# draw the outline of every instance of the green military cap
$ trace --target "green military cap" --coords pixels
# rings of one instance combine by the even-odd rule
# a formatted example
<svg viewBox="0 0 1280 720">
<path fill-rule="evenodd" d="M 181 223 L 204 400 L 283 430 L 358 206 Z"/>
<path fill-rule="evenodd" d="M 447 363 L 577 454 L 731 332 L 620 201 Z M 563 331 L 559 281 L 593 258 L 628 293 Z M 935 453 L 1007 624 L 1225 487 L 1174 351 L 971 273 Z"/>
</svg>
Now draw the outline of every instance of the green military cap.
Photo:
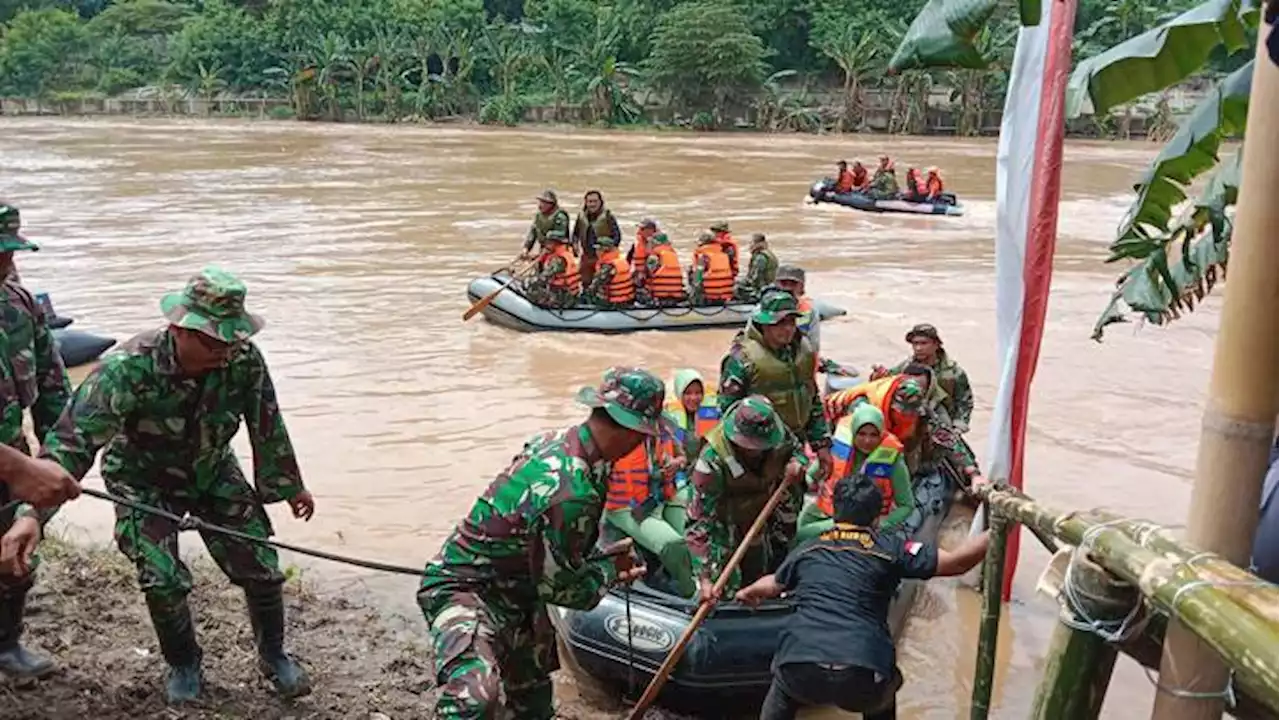
<svg viewBox="0 0 1280 720">
<path fill-rule="evenodd" d="M 535 198 L 541 202 L 548 202 L 554 204 L 558 204 L 558 197 L 555 191 L 551 189 L 547 189 Z"/>
<path fill-rule="evenodd" d="M 906 413 L 920 413 L 925 399 L 923 390 L 914 379 L 904 379 L 895 390 L 891 402 L 891 407 L 895 410 Z"/>
<path fill-rule="evenodd" d="M 19 209 L 15 206 L 4 201 L 0 201 L 0 252 L 21 251 L 39 251 L 39 246 L 31 242 L 19 233 L 21 222 Z"/>
<path fill-rule="evenodd" d="M 761 325 L 773 325 L 788 317 L 800 316 L 797 302 L 794 296 L 787 292 L 771 286 L 764 291 L 758 307 L 752 317 L 752 321 Z"/>
<path fill-rule="evenodd" d="M 767 243 L 766 234 L 757 232 L 751 236 L 751 241 L 752 245 L 761 245 Z"/>
<path fill-rule="evenodd" d="M 659 233 L 650 238 L 650 243 L 657 245 L 670 245 L 670 238 L 664 233 Z"/>
<path fill-rule="evenodd" d="M 941 340 L 938 332 L 935 326 L 925 323 L 914 325 L 905 337 L 905 341 L 909 343 L 916 337 L 922 337 L 933 340 L 941 344 Z"/>
<path fill-rule="evenodd" d="M 729 223 L 726 221 L 719 221 L 711 225 L 709 229 L 713 232 L 730 232 Z"/>
<path fill-rule="evenodd" d="M 767 397 L 758 394 L 749 396 L 733 404 L 726 412 L 723 422 L 725 437 L 736 446 L 754 450 L 767 450 L 775 448 L 782 444 L 785 438 L 785 430 L 779 417 L 772 404 Z"/>
<path fill-rule="evenodd" d="M 793 265 L 782 265 L 777 270 L 775 277 L 775 281 L 789 281 L 793 282 L 804 283 L 806 279 L 806 275 L 804 269 Z"/>
<path fill-rule="evenodd" d="M 698 244 L 707 244 L 716 242 L 715 236 L 709 231 L 704 231 L 699 234 L 698 239 Z"/>
<path fill-rule="evenodd" d="M 565 231 L 560 229 L 551 229 L 546 234 L 546 238 L 548 241 L 563 242 L 568 242 L 568 237 Z"/>
<path fill-rule="evenodd" d="M 602 383 L 597 388 L 583 387 L 578 391 L 577 400 L 588 407 L 605 409 L 613 420 L 623 427 L 649 435 L 657 435 L 661 433 L 665 390 L 664 383 L 653 374 L 640 368 L 615 366 L 605 372 Z"/>
<path fill-rule="evenodd" d="M 183 291 L 171 293 L 163 297 L 160 304 L 163 314 L 173 325 L 201 332 L 222 342 L 235 343 L 246 340 L 266 326 L 263 318 L 246 310 L 244 306 L 247 291 L 244 283 L 231 273 L 211 265 L 191 278 Z"/>
</svg>

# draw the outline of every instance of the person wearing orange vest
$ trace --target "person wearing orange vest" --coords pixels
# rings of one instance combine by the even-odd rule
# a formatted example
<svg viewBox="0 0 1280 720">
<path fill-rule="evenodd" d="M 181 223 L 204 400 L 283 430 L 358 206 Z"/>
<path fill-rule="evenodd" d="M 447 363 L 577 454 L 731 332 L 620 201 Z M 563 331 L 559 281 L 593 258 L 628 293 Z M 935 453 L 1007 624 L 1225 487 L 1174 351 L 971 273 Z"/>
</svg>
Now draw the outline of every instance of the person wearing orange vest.
<svg viewBox="0 0 1280 720">
<path fill-rule="evenodd" d="M 645 304 L 655 304 L 661 306 L 680 304 L 686 301 L 683 272 L 676 252 L 665 233 L 658 233 L 649 240 L 649 249 L 646 261 L 646 281 L 643 287 L 637 287 L 637 292 Z"/>
<path fill-rule="evenodd" d="M 905 181 L 905 188 L 903 192 L 904 199 L 915 202 L 921 202 L 925 200 L 928 194 L 925 183 L 916 168 L 912 167 L 907 170 Z"/>
<path fill-rule="evenodd" d="M 925 187 L 925 194 L 927 199 L 931 201 L 937 201 L 944 190 L 943 180 L 939 170 L 936 166 L 931 166 L 926 170 Z"/>
<path fill-rule="evenodd" d="M 834 186 L 834 192 L 841 194 L 849 193 L 853 191 L 855 187 L 855 183 L 853 173 L 849 170 L 847 161 L 842 160 L 837 163 L 837 175 Z"/>
<path fill-rule="evenodd" d="M 677 500 L 676 477 L 686 464 L 671 427 L 664 427 L 661 435 L 648 438 L 624 457 L 614 462 L 608 482 L 603 518 L 607 530 L 614 536 L 620 535 L 632 538 L 635 543 L 658 558 L 667 577 L 681 597 L 691 597 L 695 589 L 692 577 L 692 559 L 684 538 L 684 513 L 687 499 Z"/>
<path fill-rule="evenodd" d="M 586 303 L 602 307 L 614 308 L 633 305 L 636 298 L 636 291 L 630 264 L 621 256 L 616 243 L 612 238 L 604 237 L 596 240 L 598 251 L 598 262 L 595 274 L 583 297 Z"/>
<path fill-rule="evenodd" d="M 651 218 L 645 218 L 638 225 L 634 244 L 628 251 L 626 258 L 631 265 L 635 283 L 638 290 L 642 289 L 647 285 L 648 267 L 647 259 L 650 254 L 651 239 L 658 233 L 657 222 Z"/>
<path fill-rule="evenodd" d="M 699 237 L 692 264 L 690 268 L 690 285 L 693 304 L 698 305 L 728 303 L 734 299 L 734 274 L 730 259 L 711 232 L 703 232 Z"/>
<path fill-rule="evenodd" d="M 880 410 L 869 403 L 860 403 L 837 421 L 833 447 L 834 464 L 832 473 L 818 486 L 816 501 L 806 503 L 797 522 L 797 541 L 803 542 L 831 529 L 833 525 L 832 489 L 838 481 L 859 472 L 871 477 L 881 491 L 883 502 L 879 519 L 879 528 L 886 530 L 900 525 L 910 517 L 915 508 L 911 477 L 905 461 L 904 445 L 897 437 L 884 431 L 884 417 Z"/>
<path fill-rule="evenodd" d="M 571 307 L 577 303 L 582 290 L 582 284 L 577 261 L 570 248 L 567 235 L 564 231 L 553 229 L 546 234 L 546 245 L 542 253 L 536 260 L 534 276 L 524 283 L 524 293 L 534 304 L 544 307 Z"/>
<path fill-rule="evenodd" d="M 730 233 L 730 228 L 727 221 L 720 221 L 710 226 L 709 230 L 714 234 L 715 240 L 719 244 L 729 259 L 733 278 L 736 279 L 739 272 L 739 250 L 737 242 Z"/>
</svg>

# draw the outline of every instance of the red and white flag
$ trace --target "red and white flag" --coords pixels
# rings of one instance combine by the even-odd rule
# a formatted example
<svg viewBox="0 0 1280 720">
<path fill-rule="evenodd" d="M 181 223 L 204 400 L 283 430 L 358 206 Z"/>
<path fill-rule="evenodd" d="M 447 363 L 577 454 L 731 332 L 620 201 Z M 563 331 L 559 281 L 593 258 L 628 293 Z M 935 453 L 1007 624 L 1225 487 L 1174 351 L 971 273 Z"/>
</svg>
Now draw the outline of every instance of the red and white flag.
<svg viewBox="0 0 1280 720">
<path fill-rule="evenodd" d="M 997 357 L 1001 370 L 990 435 L 988 476 L 1022 489 L 1026 430 L 1031 385 L 1040 349 L 1048 303 L 1056 241 L 1065 119 L 1065 92 L 1071 68 L 1071 46 L 1077 0 L 1042 0 L 1041 23 L 1020 30 L 1005 104 L 997 156 L 997 226 L 996 237 Z M 1009 600 L 1019 547 L 1019 533 L 1016 525 L 1009 537 L 1003 591 L 1004 600 Z"/>
</svg>

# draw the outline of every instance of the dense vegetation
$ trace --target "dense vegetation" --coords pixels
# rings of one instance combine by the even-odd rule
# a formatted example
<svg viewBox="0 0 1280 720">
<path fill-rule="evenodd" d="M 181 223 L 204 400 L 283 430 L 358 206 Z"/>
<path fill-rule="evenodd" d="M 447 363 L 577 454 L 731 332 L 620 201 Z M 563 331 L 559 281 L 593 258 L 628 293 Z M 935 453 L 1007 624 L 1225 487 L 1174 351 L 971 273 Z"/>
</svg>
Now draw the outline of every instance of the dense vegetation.
<svg viewBox="0 0 1280 720">
<path fill-rule="evenodd" d="M 721 126 L 743 117 L 762 130 L 861 129 L 874 111 L 887 131 L 922 132 L 929 100 L 950 105 L 956 132 L 969 135 L 982 129 L 984 113 L 1000 109 L 1017 26 L 1013 16 L 984 30 L 975 45 L 992 63 L 985 69 L 887 71 L 888 60 L 925 0 L 399 0 L 0 0 L 0 95 L 55 101 L 116 93 L 143 86 L 209 100 L 226 95 L 291 98 L 290 114 L 307 119 L 431 119 L 472 114 L 487 122 L 516 123 L 530 106 L 550 106 L 586 121 L 620 125 L 642 119 L 646 108 L 665 109 L 698 127 Z M 1078 57 L 1093 55 L 1192 3 L 1188 0 L 1080 0 Z"/>
</svg>

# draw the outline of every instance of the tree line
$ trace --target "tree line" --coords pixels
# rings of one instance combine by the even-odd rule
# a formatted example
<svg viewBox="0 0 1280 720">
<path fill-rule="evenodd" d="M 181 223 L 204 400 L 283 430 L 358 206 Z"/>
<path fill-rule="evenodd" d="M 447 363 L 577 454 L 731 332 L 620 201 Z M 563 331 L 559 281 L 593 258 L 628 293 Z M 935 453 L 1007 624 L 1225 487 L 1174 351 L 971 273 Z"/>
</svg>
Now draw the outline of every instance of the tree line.
<svg viewBox="0 0 1280 720">
<path fill-rule="evenodd" d="M 991 63 L 986 69 L 916 70 L 889 75 L 887 62 L 925 0 L 383 0 L 0 0 L 0 95 L 54 101 L 155 87 L 211 100 L 225 96 L 290 98 L 282 114 L 304 119 L 397 121 L 477 116 L 482 122 L 516 124 L 531 106 L 573 110 L 575 119 L 612 126 L 646 121 L 646 109 L 665 108 L 685 124 L 710 130 L 746 118 L 752 127 L 770 131 L 865 130 L 874 111 L 889 132 L 924 132 L 928 107 L 942 94 L 960 135 L 982 130 L 984 114 L 1001 109 L 1017 31 L 1016 19 L 993 23 L 974 41 Z M 1086 58 L 1191 5 L 1191 0 L 1080 0 L 1076 58 Z"/>
</svg>

